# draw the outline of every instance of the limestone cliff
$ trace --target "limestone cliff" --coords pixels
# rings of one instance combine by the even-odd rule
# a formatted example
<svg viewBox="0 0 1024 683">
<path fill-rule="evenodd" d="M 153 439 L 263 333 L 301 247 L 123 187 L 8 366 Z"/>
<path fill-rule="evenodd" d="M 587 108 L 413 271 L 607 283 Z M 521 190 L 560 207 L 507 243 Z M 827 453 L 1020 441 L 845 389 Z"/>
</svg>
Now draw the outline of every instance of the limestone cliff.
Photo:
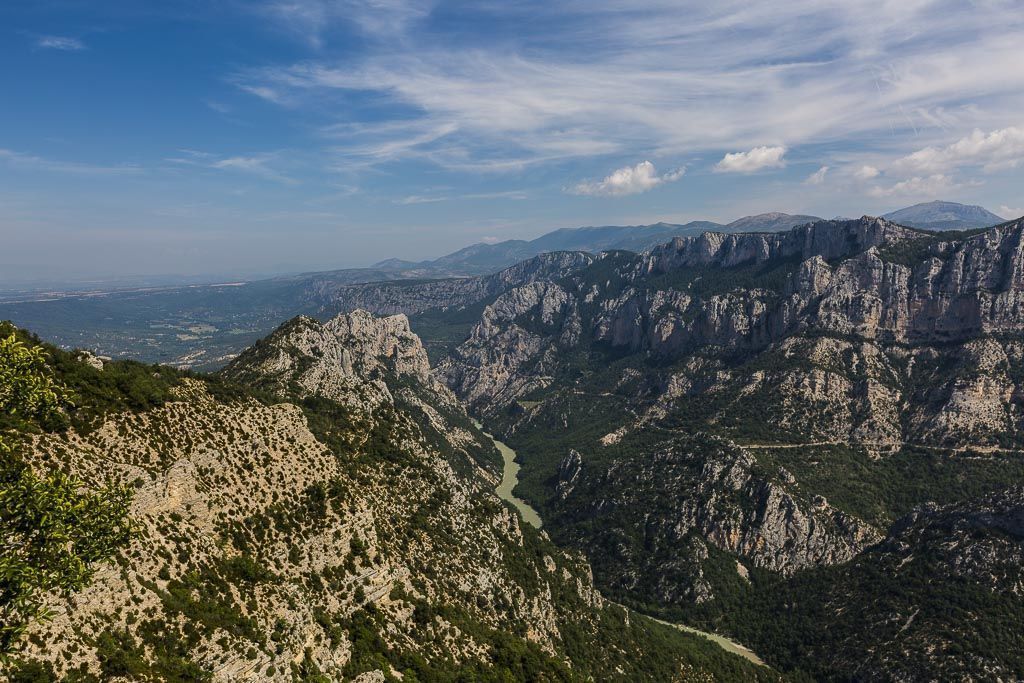
<svg viewBox="0 0 1024 683">
<path fill-rule="evenodd" d="M 1014 369 L 1022 355 L 1018 335 L 1024 330 L 1024 223 L 1018 221 L 964 236 L 919 232 L 878 219 L 865 218 L 858 221 L 814 223 L 777 234 L 714 234 L 678 239 L 643 256 L 606 255 L 601 262 L 559 283 L 535 283 L 507 292 L 486 308 L 468 340 L 440 365 L 439 375 L 473 406 L 487 414 L 549 384 L 567 355 L 597 348 L 652 359 L 665 368 L 680 364 L 674 372 L 654 372 L 644 390 L 653 403 L 640 422 L 665 413 L 665 406 L 700 395 L 773 395 L 765 406 L 774 422 L 820 440 L 890 443 L 919 440 L 992 445 L 1019 428 L 1018 385 Z M 811 421 L 799 416 L 809 404 L 822 407 Z M 763 359 L 756 371 L 736 360 Z"/>
<path fill-rule="evenodd" d="M 778 233 L 714 234 L 676 239 L 645 254 L 607 253 L 591 265 L 554 281 L 536 282 L 506 292 L 485 308 L 467 340 L 440 363 L 436 374 L 521 453 L 524 495 L 543 509 L 554 537 L 588 552 L 601 583 L 624 599 L 685 609 L 747 590 L 736 567 L 787 576 L 809 568 L 847 563 L 883 537 L 889 524 L 917 504 L 985 493 L 997 481 L 1016 482 L 1024 438 L 1024 308 L 1024 221 L 963 233 L 928 233 L 866 216 L 852 221 L 819 221 Z"/>
</svg>

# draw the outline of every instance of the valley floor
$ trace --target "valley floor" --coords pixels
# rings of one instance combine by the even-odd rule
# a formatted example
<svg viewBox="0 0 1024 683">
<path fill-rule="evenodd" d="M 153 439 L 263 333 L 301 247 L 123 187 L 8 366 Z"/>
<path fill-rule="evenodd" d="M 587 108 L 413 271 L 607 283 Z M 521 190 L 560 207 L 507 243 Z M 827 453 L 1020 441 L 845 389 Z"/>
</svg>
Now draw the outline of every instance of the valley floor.
<svg viewBox="0 0 1024 683">
<path fill-rule="evenodd" d="M 516 451 L 484 430 L 483 433 L 491 439 L 503 457 L 503 477 L 495 492 L 499 497 L 513 505 L 526 522 L 539 529 L 543 524 L 538 512 L 525 501 L 517 497 L 512 493 L 519 482 L 518 477 L 520 467 L 516 461 Z M 700 630 L 684 624 L 666 621 L 645 615 L 640 615 L 651 620 L 710 640 L 729 653 L 737 655 L 757 665 L 766 666 L 765 662 L 755 653 L 743 645 L 732 641 L 720 635 Z M 615 603 L 632 614 L 638 614 L 624 605 Z M 478 428 L 483 428 L 479 422 L 475 422 Z"/>
</svg>

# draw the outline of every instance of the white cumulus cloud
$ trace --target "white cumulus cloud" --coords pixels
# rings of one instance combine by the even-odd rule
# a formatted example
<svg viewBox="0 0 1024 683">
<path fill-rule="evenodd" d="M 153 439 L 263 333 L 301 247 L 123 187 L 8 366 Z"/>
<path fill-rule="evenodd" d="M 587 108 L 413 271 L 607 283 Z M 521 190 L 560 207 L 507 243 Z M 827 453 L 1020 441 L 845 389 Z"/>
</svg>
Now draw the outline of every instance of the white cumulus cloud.
<svg viewBox="0 0 1024 683">
<path fill-rule="evenodd" d="M 857 179 L 864 180 L 870 180 L 880 176 L 880 170 L 874 166 L 868 165 L 863 165 L 853 173 Z"/>
<path fill-rule="evenodd" d="M 1018 217 L 1024 216 L 1024 208 L 1016 208 L 1005 205 L 1001 205 L 999 208 L 998 213 L 1001 217 L 1010 219 Z"/>
<path fill-rule="evenodd" d="M 784 156 L 787 150 L 782 146 L 758 146 L 746 152 L 727 153 L 716 165 L 714 169 L 717 172 L 727 172 L 750 173 L 767 168 L 777 168 L 785 166 Z"/>
<path fill-rule="evenodd" d="M 961 166 L 969 165 L 974 166 L 981 165 L 987 170 L 998 170 L 1017 167 L 1024 158 L 1024 128 L 1010 127 L 986 133 L 977 128 L 970 134 L 945 147 L 932 146 L 923 148 L 894 162 L 893 167 L 898 170 L 920 173 L 943 173 Z"/>
<path fill-rule="evenodd" d="M 662 184 L 679 180 L 685 173 L 685 168 L 681 168 L 659 175 L 653 163 L 645 160 L 633 166 L 629 166 L 618 169 L 600 181 L 592 181 L 582 182 L 567 190 L 572 194 L 591 196 L 599 196 L 614 197 L 630 195 L 646 192 Z"/>
<path fill-rule="evenodd" d="M 915 176 L 886 187 L 876 186 L 869 190 L 870 195 L 876 197 L 901 196 L 914 196 L 924 198 L 937 198 L 961 186 L 948 176 L 941 173 L 928 176 Z"/>
</svg>

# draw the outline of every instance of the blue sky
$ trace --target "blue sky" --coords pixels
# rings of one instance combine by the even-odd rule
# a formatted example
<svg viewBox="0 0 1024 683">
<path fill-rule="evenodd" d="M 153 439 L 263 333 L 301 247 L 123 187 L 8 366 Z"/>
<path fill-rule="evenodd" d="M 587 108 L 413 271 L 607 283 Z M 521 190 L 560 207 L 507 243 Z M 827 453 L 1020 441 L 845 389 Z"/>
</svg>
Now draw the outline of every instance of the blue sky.
<svg viewBox="0 0 1024 683">
<path fill-rule="evenodd" d="M 365 265 L 387 257 L 427 259 L 477 241 L 533 237 L 557 227 L 734 218 L 774 210 L 827 216 L 873 214 L 936 198 L 979 204 L 1010 218 L 1024 212 L 1024 4 L 1018 0 L 717 2 L 604 0 L 437 2 L 414 0 L 216 0 L 175 2 L 38 0 L 0 4 L 0 185 L 1 281 L 170 273 L 244 275 Z"/>
</svg>

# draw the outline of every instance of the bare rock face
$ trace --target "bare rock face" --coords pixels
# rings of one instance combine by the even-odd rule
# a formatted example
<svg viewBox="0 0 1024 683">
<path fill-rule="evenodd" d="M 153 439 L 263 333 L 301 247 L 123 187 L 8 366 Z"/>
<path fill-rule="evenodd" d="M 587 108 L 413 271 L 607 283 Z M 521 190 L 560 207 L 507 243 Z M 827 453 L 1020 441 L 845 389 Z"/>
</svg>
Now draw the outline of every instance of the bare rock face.
<svg viewBox="0 0 1024 683">
<path fill-rule="evenodd" d="M 303 316 L 289 321 L 235 359 L 223 372 L 228 379 L 260 387 L 280 396 L 291 394 L 322 396 L 356 408 L 381 407 L 399 400 L 423 414 L 435 430 L 454 439 L 468 439 L 464 427 L 456 427 L 448 418 L 455 416 L 458 421 L 466 421 L 464 411 L 451 391 L 432 376 L 426 352 L 419 338 L 411 330 L 406 315 L 377 317 L 363 310 L 337 316 L 325 323 Z"/>
<path fill-rule="evenodd" d="M 562 358 L 597 348 L 654 359 L 665 366 L 692 357 L 731 357 L 728 363 L 714 363 L 696 375 L 684 373 L 662 386 L 688 389 L 664 395 L 667 402 L 707 392 L 772 393 L 769 410 L 786 428 L 810 429 L 815 439 L 895 444 L 918 439 L 994 444 L 999 434 L 1020 429 L 1022 418 L 1018 397 L 1024 388 L 1006 374 L 1019 353 L 1015 345 L 994 339 L 1024 333 L 1024 225 L 1018 220 L 958 240 L 914 230 L 867 216 L 857 221 L 822 221 L 782 233 L 716 234 L 679 238 L 644 255 L 607 265 L 598 262 L 559 284 L 538 282 L 504 293 L 484 313 L 468 340 L 438 367 L 438 375 L 474 408 L 491 415 L 523 396 L 549 386 Z M 736 375 L 729 368 L 737 357 L 781 358 L 791 369 Z M 954 366 L 952 376 L 935 376 L 934 363 Z M 811 406 L 825 406 L 813 421 L 800 416 Z M 915 374 L 934 373 L 926 388 Z M 982 337 L 988 362 L 977 359 Z"/>
<path fill-rule="evenodd" d="M 315 396 L 324 397 L 358 410 L 371 411 L 396 406 L 419 415 L 422 426 L 458 451 L 469 450 L 475 454 L 494 449 L 490 446 L 477 443 L 482 436 L 470 433 L 470 422 L 465 410 L 449 388 L 433 377 L 426 352 L 418 336 L 411 331 L 408 319 L 403 313 L 379 318 L 363 310 L 339 315 L 324 323 L 303 315 L 292 319 L 235 359 L 221 374 L 228 379 L 267 390 L 278 396 Z M 500 459 L 477 461 L 476 465 L 484 467 L 489 478 L 500 475 Z"/>
<path fill-rule="evenodd" d="M 336 397 L 350 396 L 353 386 L 370 384 L 377 394 L 387 393 L 382 379 L 409 377 L 421 382 L 429 382 L 430 368 L 426 353 L 418 337 L 411 332 L 406 315 L 378 318 L 363 310 L 340 315 L 323 324 L 312 318 L 301 316 L 286 323 L 266 339 L 244 352 L 223 371 L 226 377 L 239 380 L 256 380 L 265 385 L 269 382 L 278 392 L 297 384 L 308 393 Z"/>
<path fill-rule="evenodd" d="M 569 294 L 555 283 L 537 282 L 513 290 L 501 296 L 484 310 L 481 320 L 474 328 L 470 340 L 453 357 L 442 361 L 436 372 L 472 407 L 482 400 L 492 402 L 495 397 L 505 397 L 502 402 L 507 402 L 534 389 L 545 386 L 551 379 L 543 373 L 545 349 L 554 352 L 546 333 L 558 329 L 560 338 L 571 344 L 580 332 L 579 318 Z M 553 355 L 549 360 L 552 368 L 558 361 Z M 528 315 L 531 321 L 521 320 Z M 523 365 L 529 361 L 529 369 Z"/>
<path fill-rule="evenodd" d="M 641 272 L 652 273 L 666 272 L 685 267 L 715 265 L 727 268 L 740 265 L 786 259 L 804 261 L 816 257 L 827 261 L 852 255 L 894 241 L 920 239 L 924 234 L 878 218 L 865 217 L 856 221 L 821 221 L 800 226 L 786 232 L 725 234 L 708 232 L 696 237 L 677 238 L 670 243 L 654 249 L 641 261 Z"/>
<path fill-rule="evenodd" d="M 669 439 L 641 458 L 619 460 L 607 465 L 582 468 L 583 457 L 573 450 L 559 463 L 553 521 L 563 529 L 570 540 L 589 549 L 600 578 L 619 589 L 635 589 L 644 582 L 667 604 L 694 597 L 713 598 L 718 587 L 701 578 L 709 546 L 735 555 L 751 565 L 785 575 L 807 568 L 844 563 L 878 541 L 883 534 L 871 525 L 829 505 L 823 497 L 810 498 L 797 487 L 759 472 L 751 454 L 724 440 L 700 436 Z M 616 554 L 605 550 L 628 537 L 644 539 L 645 552 L 624 545 Z M 670 577 L 662 570 L 674 566 Z"/>
<path fill-rule="evenodd" d="M 580 476 L 583 465 L 582 455 L 574 449 L 559 463 L 558 470 L 558 481 L 556 488 L 558 496 L 564 500 L 571 494 Z"/>
<path fill-rule="evenodd" d="M 604 321 L 598 321 L 598 335 L 617 346 L 643 347 L 658 355 L 670 355 L 705 343 L 757 349 L 796 333 L 850 335 L 887 342 L 912 343 L 966 340 L 980 334 L 1021 330 L 1021 223 L 997 227 L 969 239 L 949 242 L 874 218 L 850 222 L 824 222 L 773 235 L 712 235 L 678 240 L 643 257 L 629 276 L 635 287 L 605 307 Z M 689 289 L 708 289 L 699 280 L 733 269 L 768 272 L 776 269 L 783 278 L 770 288 L 757 285 L 770 283 L 766 278 L 743 287 L 741 276 L 736 287 L 707 292 L 703 297 L 670 298 L 639 283 L 709 268 L 718 269 L 718 273 L 691 272 Z M 639 331 L 631 337 L 607 333 L 619 320 L 638 323 Z M 666 316 L 674 321 L 671 331 L 663 330 Z"/>
<path fill-rule="evenodd" d="M 418 337 L 412 333 L 406 315 L 396 315 L 379 319 L 363 311 L 356 311 L 350 314 L 337 316 L 324 325 L 324 330 L 338 339 L 342 348 L 342 367 L 347 374 L 365 377 L 384 368 L 400 376 L 410 376 L 420 381 L 428 381 L 430 369 L 426 353 Z"/>
</svg>

